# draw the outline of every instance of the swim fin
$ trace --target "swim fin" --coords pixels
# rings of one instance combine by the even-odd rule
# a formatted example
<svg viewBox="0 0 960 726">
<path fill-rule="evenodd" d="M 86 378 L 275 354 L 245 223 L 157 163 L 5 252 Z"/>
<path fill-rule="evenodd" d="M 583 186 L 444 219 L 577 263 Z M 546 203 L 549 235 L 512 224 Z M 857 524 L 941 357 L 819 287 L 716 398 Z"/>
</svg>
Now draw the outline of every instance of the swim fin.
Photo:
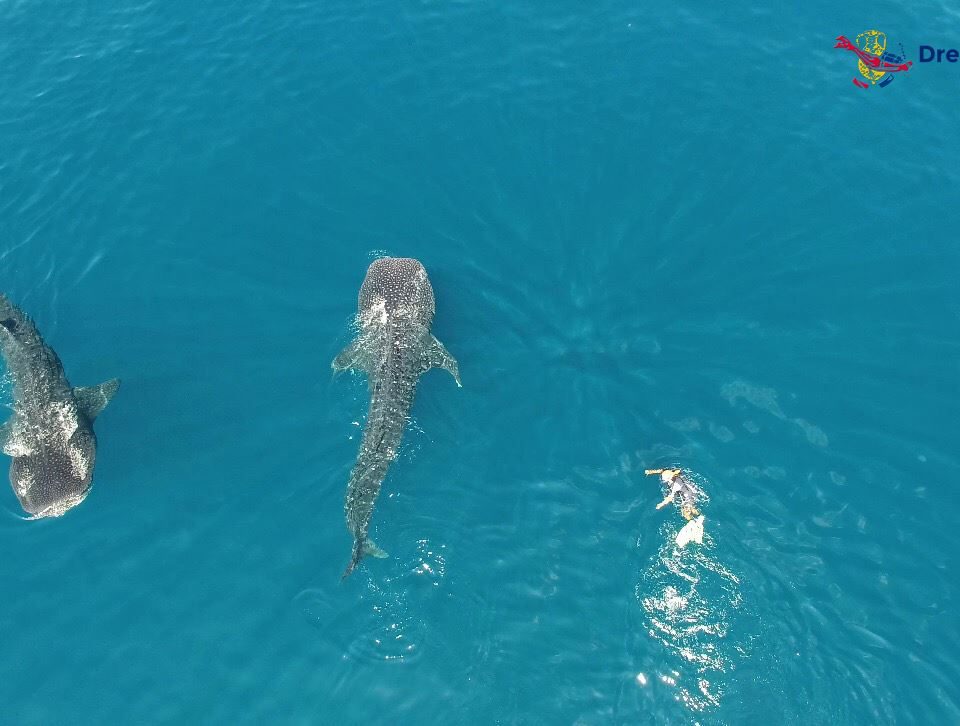
<svg viewBox="0 0 960 726">
<path fill-rule="evenodd" d="M 696 518 L 688 522 L 677 534 L 675 538 L 676 543 L 679 547 L 683 547 L 692 541 L 702 544 L 703 538 L 703 528 L 705 517 L 701 515 Z"/>
</svg>

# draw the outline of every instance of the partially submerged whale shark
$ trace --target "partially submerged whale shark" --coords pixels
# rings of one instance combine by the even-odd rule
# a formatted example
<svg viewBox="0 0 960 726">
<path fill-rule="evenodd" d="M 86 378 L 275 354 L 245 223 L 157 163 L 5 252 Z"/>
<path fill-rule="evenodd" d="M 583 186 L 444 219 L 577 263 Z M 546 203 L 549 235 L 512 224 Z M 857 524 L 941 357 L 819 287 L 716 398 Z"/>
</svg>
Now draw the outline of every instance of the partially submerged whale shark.
<svg viewBox="0 0 960 726">
<path fill-rule="evenodd" d="M 356 320 L 358 331 L 357 338 L 341 352 L 332 363 L 334 371 L 353 369 L 366 373 L 371 394 L 368 414 L 357 459 L 350 478 L 345 503 L 347 526 L 354 539 L 352 557 L 342 577 L 348 576 L 364 556 L 387 557 L 367 536 L 375 502 L 390 464 L 396 457 L 412 404 L 418 376 L 433 367 L 444 368 L 461 384 L 457 362 L 430 331 L 435 309 L 434 292 L 423 265 L 415 259 L 387 257 L 374 261 L 369 267 L 360 290 Z"/>
<path fill-rule="evenodd" d="M 120 380 L 112 379 L 97 386 L 72 388 L 67 380 L 59 357 L 43 340 L 32 320 L 0 293 L 0 349 L 6 361 L 8 374 L 13 384 L 13 415 L 0 429 L 0 444 L 4 453 L 13 458 L 9 474 L 12 487 L 22 506 L 34 519 L 60 516 L 84 500 L 91 488 L 97 445 L 92 423 L 118 390 Z"/>
</svg>

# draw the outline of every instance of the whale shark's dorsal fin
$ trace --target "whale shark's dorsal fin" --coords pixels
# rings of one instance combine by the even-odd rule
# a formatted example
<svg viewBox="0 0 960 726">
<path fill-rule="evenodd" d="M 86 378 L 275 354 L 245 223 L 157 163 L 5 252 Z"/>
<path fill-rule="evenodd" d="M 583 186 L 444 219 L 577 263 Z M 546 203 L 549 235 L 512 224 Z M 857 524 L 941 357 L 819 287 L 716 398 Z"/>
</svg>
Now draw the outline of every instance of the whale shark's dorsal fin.
<svg viewBox="0 0 960 726">
<path fill-rule="evenodd" d="M 356 339 L 349 344 L 336 356 L 331 365 L 332 369 L 336 373 L 351 369 L 369 373 L 369 356 L 367 352 L 363 347 L 359 339 Z"/>
<path fill-rule="evenodd" d="M 434 367 L 443 369 L 449 372 L 454 378 L 459 388 L 462 387 L 457 360 L 452 356 L 441 342 L 436 337 L 431 335 L 431 339 L 428 349 L 425 351 L 422 363 L 422 373 Z"/>
<path fill-rule="evenodd" d="M 111 400 L 120 386 L 120 379 L 114 378 L 95 386 L 74 388 L 73 393 L 79 409 L 87 418 L 90 422 L 94 421 Z"/>
</svg>

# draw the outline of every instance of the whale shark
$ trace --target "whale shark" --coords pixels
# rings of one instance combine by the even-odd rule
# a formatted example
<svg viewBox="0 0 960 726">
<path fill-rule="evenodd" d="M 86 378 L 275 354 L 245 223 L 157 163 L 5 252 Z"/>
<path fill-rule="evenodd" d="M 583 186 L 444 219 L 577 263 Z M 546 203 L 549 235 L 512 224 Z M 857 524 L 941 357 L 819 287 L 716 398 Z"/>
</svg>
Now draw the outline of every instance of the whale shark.
<svg viewBox="0 0 960 726">
<path fill-rule="evenodd" d="M 93 422 L 116 393 L 120 383 L 118 379 L 111 379 L 97 386 L 72 388 L 67 379 L 61 361 L 54 350 L 45 343 L 32 320 L 0 293 L 0 352 L 6 360 L 8 374 L 13 386 L 13 415 L 0 428 L 0 445 L 4 453 L 12 457 L 9 475 L 12 488 L 24 510 L 34 519 L 60 516 L 84 500 L 91 489 L 97 446 Z"/>
<path fill-rule="evenodd" d="M 374 261 L 369 267 L 359 293 L 355 339 L 331 362 L 334 373 L 350 369 L 366 373 L 370 391 L 370 403 L 358 455 L 349 480 L 345 502 L 347 527 L 353 538 L 352 556 L 341 579 L 346 578 L 366 555 L 381 558 L 388 556 L 367 536 L 374 506 L 390 464 L 396 457 L 409 416 L 419 376 L 434 366 L 448 371 L 461 387 L 458 362 L 430 331 L 435 309 L 434 293 L 423 264 L 414 259 L 385 257 Z"/>
</svg>

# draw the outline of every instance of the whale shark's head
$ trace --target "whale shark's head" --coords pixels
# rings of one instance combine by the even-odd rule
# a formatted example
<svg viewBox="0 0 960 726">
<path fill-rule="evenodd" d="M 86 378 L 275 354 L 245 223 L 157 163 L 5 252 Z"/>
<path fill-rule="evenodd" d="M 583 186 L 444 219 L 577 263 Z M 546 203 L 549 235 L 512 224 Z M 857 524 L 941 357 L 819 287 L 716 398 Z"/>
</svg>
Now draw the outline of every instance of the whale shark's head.
<svg viewBox="0 0 960 726">
<path fill-rule="evenodd" d="M 435 302 L 433 290 L 425 269 L 418 260 L 409 258 L 394 258 L 386 257 L 374 261 L 368 268 L 359 296 L 359 309 L 362 316 L 381 315 L 416 320 L 429 326 L 435 312 Z"/>
<path fill-rule="evenodd" d="M 35 518 L 60 516 L 84 500 L 90 490 L 96 455 L 96 440 L 92 427 L 79 427 L 63 440 L 41 443 L 22 455 L 14 455 L 9 472 L 11 485 L 25 511 Z"/>
</svg>

